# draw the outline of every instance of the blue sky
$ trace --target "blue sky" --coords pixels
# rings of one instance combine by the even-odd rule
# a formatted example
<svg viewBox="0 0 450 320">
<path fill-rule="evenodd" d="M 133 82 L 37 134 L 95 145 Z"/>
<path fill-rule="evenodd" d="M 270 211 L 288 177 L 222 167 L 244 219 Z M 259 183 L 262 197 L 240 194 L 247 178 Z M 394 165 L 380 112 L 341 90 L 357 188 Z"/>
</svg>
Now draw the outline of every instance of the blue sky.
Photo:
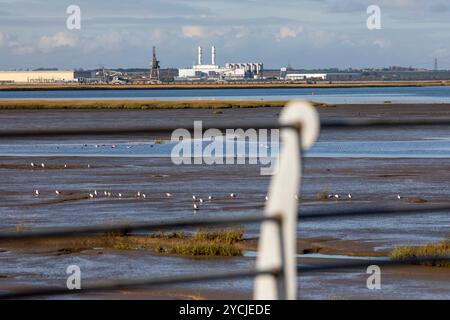
<svg viewBox="0 0 450 320">
<path fill-rule="evenodd" d="M 0 0 L 0 69 L 49 67 L 68 68 L 93 68 L 103 65 L 110 67 L 147 67 L 151 56 L 151 47 L 156 44 L 159 58 L 163 67 L 175 67 L 190 66 L 195 61 L 197 45 L 203 45 L 205 53 L 205 61 L 210 59 L 210 46 L 214 44 L 218 52 L 218 63 L 235 62 L 263 62 L 266 68 L 278 68 L 288 64 L 300 68 L 339 67 L 376 67 L 394 65 L 426 67 L 433 68 L 434 57 L 438 58 L 440 68 L 450 68 L 450 1 L 444 0 L 266 0 L 110 0 Z M 78 5 L 81 9 L 81 30 L 69 30 L 66 26 L 67 15 L 66 10 L 69 5 Z M 381 30 L 367 30 L 367 6 L 377 4 L 381 9 Z"/>
</svg>

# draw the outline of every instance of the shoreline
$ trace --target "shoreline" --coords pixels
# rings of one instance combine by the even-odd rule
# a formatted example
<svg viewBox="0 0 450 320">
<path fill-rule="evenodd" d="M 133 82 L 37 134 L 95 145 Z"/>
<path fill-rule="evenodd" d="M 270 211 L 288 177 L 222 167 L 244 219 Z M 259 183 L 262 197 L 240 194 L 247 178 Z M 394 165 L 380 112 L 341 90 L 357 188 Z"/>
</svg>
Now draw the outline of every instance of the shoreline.
<svg viewBox="0 0 450 320">
<path fill-rule="evenodd" d="M 450 86 L 450 81 L 425 80 L 427 81 L 393 81 L 341 82 L 321 82 L 314 84 L 310 84 L 303 82 L 287 83 L 279 82 L 264 83 L 260 82 L 254 83 L 227 83 L 223 84 L 211 83 L 197 83 L 187 84 L 183 83 L 153 84 L 126 84 L 122 85 L 100 84 L 87 85 L 83 84 L 6 84 L 0 85 L 0 91 L 36 91 L 83 90 L 181 90 L 204 89 L 263 89 L 276 88 L 280 89 L 299 88 L 350 88 L 385 87 L 419 87 L 442 86 Z"/>
<path fill-rule="evenodd" d="M 0 100 L 0 110 L 60 110 L 64 109 L 69 110 L 75 110 L 79 109 L 86 110 L 124 110 L 128 109 L 133 110 L 154 110 L 177 109 L 221 109 L 244 108 L 268 108 L 273 107 L 277 108 L 282 107 L 288 102 L 284 100 L 275 101 L 241 100 L 125 100 L 77 100 Z M 332 105 L 310 101 L 314 106 L 323 107 L 331 107 Z"/>
</svg>

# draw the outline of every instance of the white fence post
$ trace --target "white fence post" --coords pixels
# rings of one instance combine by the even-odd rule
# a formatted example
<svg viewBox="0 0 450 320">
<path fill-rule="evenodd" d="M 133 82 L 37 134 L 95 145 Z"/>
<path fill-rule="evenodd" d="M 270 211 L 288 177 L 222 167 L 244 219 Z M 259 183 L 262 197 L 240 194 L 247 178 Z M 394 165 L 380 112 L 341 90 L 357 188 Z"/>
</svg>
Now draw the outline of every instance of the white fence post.
<svg viewBox="0 0 450 320">
<path fill-rule="evenodd" d="M 268 269 L 281 270 L 281 276 L 263 275 L 257 276 L 255 280 L 254 299 L 261 300 L 288 299 L 292 300 L 297 298 L 297 273 L 296 244 L 298 205 L 297 197 L 299 190 L 301 175 L 301 152 L 311 147 L 317 139 L 320 131 L 320 123 L 318 113 L 310 103 L 305 101 L 291 101 L 282 110 L 279 122 L 282 127 L 281 132 L 281 150 L 276 171 L 271 181 L 268 194 L 269 198 L 266 205 L 264 214 L 271 217 L 276 216 L 280 217 L 281 222 L 267 221 L 262 224 L 258 248 L 258 255 L 256 263 L 257 270 Z"/>
</svg>

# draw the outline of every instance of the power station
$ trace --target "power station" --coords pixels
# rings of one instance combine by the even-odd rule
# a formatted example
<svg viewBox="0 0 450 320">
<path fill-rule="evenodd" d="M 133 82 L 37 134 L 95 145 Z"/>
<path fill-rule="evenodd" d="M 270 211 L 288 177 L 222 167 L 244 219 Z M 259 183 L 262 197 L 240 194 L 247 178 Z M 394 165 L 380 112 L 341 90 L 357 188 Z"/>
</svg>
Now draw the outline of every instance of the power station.
<svg viewBox="0 0 450 320">
<path fill-rule="evenodd" d="M 185 68 L 179 69 L 178 77 L 174 80 L 183 81 L 214 80 L 262 79 L 263 63 L 226 63 L 224 67 L 222 67 L 216 64 L 217 56 L 217 51 L 215 46 L 211 46 L 211 64 L 203 64 L 203 50 L 201 46 L 199 46 L 197 52 L 197 64 L 192 66 L 192 68 Z"/>
</svg>

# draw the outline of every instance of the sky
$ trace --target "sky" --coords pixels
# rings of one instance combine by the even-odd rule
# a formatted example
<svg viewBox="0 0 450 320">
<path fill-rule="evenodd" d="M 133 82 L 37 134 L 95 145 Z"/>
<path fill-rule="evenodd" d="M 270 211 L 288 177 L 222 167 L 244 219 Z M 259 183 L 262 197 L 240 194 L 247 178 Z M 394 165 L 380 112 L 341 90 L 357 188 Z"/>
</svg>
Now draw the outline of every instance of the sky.
<svg viewBox="0 0 450 320">
<path fill-rule="evenodd" d="M 434 68 L 434 58 L 438 58 L 439 69 L 450 69 L 450 0 L 218 0 L 68 0 L 0 0 L 0 69 L 54 68 L 67 69 L 81 68 L 88 69 L 103 66 L 111 68 L 147 67 L 150 63 L 152 46 L 156 46 L 158 57 L 162 67 L 189 67 L 196 61 L 197 46 L 203 46 L 205 62 L 210 60 L 210 46 L 215 45 L 217 49 L 217 63 L 222 65 L 228 62 L 262 62 L 266 68 L 278 68 L 289 65 L 293 67 L 310 69 L 335 67 L 342 68 L 384 67 L 394 65 Z M 81 11 L 80 29 L 68 29 L 67 24 L 68 17 L 67 8 L 71 5 L 77 5 Z M 380 7 L 380 29 L 369 29 L 366 22 L 373 14 L 366 11 L 371 4 Z"/>
</svg>

